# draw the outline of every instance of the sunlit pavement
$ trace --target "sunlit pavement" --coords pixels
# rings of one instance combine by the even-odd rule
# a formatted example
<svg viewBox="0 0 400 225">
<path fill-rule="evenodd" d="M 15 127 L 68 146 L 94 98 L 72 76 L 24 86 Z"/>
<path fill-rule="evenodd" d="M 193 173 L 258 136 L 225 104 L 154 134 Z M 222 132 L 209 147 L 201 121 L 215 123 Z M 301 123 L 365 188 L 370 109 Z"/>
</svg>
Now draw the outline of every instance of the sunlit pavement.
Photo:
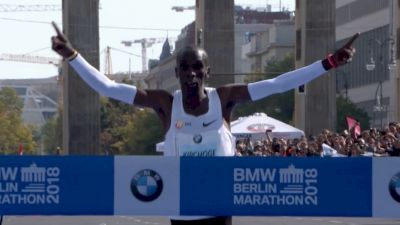
<svg viewBox="0 0 400 225">
<path fill-rule="evenodd" d="M 169 225 L 169 220 L 165 217 L 114 216 L 4 216 L 2 225 Z M 373 218 L 333 217 L 252 217 L 233 217 L 233 225 L 396 225 L 400 225 L 400 219 Z"/>
</svg>

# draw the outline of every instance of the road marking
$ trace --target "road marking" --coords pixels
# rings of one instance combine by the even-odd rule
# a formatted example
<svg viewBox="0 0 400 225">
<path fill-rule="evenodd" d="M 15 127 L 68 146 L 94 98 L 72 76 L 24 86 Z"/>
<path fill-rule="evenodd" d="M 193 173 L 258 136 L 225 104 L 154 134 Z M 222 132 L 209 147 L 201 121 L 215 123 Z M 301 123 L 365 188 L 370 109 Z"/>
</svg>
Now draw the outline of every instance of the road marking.
<svg viewBox="0 0 400 225">
<path fill-rule="evenodd" d="M 328 222 L 339 224 L 342 224 L 344 222 L 332 220 Z"/>
</svg>

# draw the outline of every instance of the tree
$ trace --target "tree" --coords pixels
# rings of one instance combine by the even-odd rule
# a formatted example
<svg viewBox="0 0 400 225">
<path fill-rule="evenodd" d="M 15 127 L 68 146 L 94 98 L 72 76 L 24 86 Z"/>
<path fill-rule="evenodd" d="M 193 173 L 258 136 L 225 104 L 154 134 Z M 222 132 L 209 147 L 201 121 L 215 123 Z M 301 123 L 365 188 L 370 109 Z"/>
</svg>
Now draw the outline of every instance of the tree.
<svg viewBox="0 0 400 225">
<path fill-rule="evenodd" d="M 13 88 L 5 87 L 0 90 L 0 150 L 1 154 L 17 154 L 19 146 L 22 146 L 25 154 L 33 154 L 34 152 L 35 143 L 33 140 L 32 133 L 28 126 L 23 124 L 21 117 L 23 107 L 23 103 L 21 99 Z"/>
<path fill-rule="evenodd" d="M 123 154 L 122 150 L 120 146 L 123 141 L 122 137 L 119 131 L 120 129 L 128 124 L 129 120 L 129 114 L 132 114 L 134 109 L 131 105 L 125 104 L 108 98 L 102 97 L 100 100 L 100 127 L 101 131 L 100 138 L 100 143 L 102 151 L 106 154 Z"/>
<path fill-rule="evenodd" d="M 46 154 L 58 154 L 57 149 L 62 147 L 62 143 L 63 139 L 62 134 L 62 108 L 58 108 L 58 114 L 49 119 L 46 123 L 41 129 L 41 136 L 43 143 L 43 149 Z"/>
<path fill-rule="evenodd" d="M 156 154 L 155 149 L 155 144 L 161 141 L 163 137 L 163 128 L 161 122 L 156 114 L 150 109 L 144 109 L 107 98 L 101 98 L 101 136 L 101 149 L 107 154 L 118 154 L 141 155 L 147 155 Z"/>
<path fill-rule="evenodd" d="M 150 109 L 145 109 L 127 104 L 108 98 L 101 98 L 100 114 L 101 126 L 101 132 L 100 136 L 101 144 L 101 149 L 107 154 L 151 155 L 157 154 L 155 150 L 155 145 L 163 139 L 163 128 L 160 120 L 156 114 Z M 142 86 L 140 82 L 133 82 L 132 80 L 124 79 L 122 83 L 133 84 L 139 88 Z"/>
<path fill-rule="evenodd" d="M 155 144 L 163 140 L 163 129 L 162 124 L 157 115 L 150 109 L 140 109 L 135 112 L 131 117 L 126 127 L 121 127 L 120 132 L 125 143 L 121 147 L 125 154 L 144 155 L 152 155 L 157 154 L 155 150 Z"/>
</svg>

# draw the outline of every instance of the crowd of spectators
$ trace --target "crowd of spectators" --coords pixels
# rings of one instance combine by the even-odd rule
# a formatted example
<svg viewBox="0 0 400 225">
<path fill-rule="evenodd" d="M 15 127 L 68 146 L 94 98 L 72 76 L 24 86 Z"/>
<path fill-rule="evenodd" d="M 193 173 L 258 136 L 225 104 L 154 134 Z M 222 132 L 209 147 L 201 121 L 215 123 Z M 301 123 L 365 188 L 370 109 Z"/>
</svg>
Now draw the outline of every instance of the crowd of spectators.
<svg viewBox="0 0 400 225">
<path fill-rule="evenodd" d="M 352 130 L 348 131 L 346 130 L 341 133 L 333 132 L 326 129 L 316 136 L 303 137 L 294 139 L 275 138 L 271 138 L 271 130 L 266 131 L 265 139 L 261 140 L 242 139 L 238 139 L 236 143 L 236 156 L 269 156 L 298 157 L 313 156 L 320 157 L 325 155 L 324 148 L 328 147 L 335 150 L 335 156 L 346 156 L 350 157 L 359 156 L 400 156 L 400 123 L 393 122 L 381 130 L 374 128 L 367 130 L 362 130 L 360 135 L 355 135 Z"/>
</svg>

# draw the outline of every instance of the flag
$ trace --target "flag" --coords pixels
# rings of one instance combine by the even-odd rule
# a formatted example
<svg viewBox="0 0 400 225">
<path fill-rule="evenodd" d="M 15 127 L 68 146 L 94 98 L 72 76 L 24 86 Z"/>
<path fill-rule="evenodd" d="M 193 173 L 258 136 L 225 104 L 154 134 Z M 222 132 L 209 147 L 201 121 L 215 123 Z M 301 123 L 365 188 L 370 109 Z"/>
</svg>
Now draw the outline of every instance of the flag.
<svg viewBox="0 0 400 225">
<path fill-rule="evenodd" d="M 18 155 L 22 156 L 24 152 L 23 147 L 23 145 L 21 144 L 19 144 L 18 149 Z"/>
<path fill-rule="evenodd" d="M 352 137 L 356 139 L 360 134 L 361 136 L 361 128 L 359 122 L 355 119 L 349 116 L 346 116 L 347 125 Z"/>
</svg>

